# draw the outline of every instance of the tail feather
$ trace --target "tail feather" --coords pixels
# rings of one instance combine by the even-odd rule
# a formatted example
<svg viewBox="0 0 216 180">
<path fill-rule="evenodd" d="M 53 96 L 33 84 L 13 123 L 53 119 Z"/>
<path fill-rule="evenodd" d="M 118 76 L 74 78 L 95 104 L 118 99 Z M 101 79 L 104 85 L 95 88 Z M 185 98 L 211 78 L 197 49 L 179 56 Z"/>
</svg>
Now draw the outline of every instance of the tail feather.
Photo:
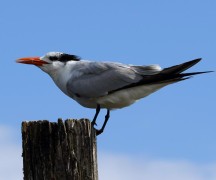
<svg viewBox="0 0 216 180">
<path fill-rule="evenodd" d="M 195 75 L 208 73 L 213 72 L 215 71 L 204 71 L 202 72 L 198 72 L 186 73 L 182 73 L 178 75 L 186 76 L 190 76 Z"/>
<path fill-rule="evenodd" d="M 155 78 L 155 81 L 149 82 L 151 84 L 152 83 L 156 84 L 154 83 L 170 83 L 168 82 L 172 83 L 182 81 L 190 78 L 194 75 L 202 74 L 207 73 L 214 72 L 212 71 L 206 71 L 202 72 L 196 72 L 188 73 L 172 74 L 167 74 L 165 77 L 164 75 L 160 76 L 160 79 L 158 76 L 157 81 Z"/>
<path fill-rule="evenodd" d="M 202 74 L 207 73 L 214 72 L 212 71 L 205 71 L 203 72 L 199 72 L 185 73 L 181 73 L 175 74 L 171 73 L 167 74 L 166 72 L 166 74 L 162 73 L 162 72 L 158 74 L 151 77 L 147 77 L 142 80 L 143 82 L 143 84 L 149 84 L 164 83 L 168 83 L 168 82 L 172 83 L 188 79 L 190 78 L 194 75 Z"/>
</svg>

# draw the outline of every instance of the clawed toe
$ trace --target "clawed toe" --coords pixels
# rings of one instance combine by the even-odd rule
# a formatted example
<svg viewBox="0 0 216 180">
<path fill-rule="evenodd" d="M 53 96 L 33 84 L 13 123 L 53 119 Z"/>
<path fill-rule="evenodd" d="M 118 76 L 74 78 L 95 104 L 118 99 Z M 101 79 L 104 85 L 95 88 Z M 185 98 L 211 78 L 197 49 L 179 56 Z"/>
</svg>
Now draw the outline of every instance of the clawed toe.
<svg viewBox="0 0 216 180">
<path fill-rule="evenodd" d="M 92 121 L 91 123 L 92 127 L 97 126 L 97 123 Z"/>
</svg>

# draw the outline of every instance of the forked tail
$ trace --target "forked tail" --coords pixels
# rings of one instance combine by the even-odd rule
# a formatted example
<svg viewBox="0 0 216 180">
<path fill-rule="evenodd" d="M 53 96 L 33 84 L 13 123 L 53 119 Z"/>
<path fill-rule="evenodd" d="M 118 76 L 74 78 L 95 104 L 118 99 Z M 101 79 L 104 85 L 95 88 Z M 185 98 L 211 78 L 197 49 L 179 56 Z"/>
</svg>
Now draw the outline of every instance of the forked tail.
<svg viewBox="0 0 216 180">
<path fill-rule="evenodd" d="M 214 72 L 212 71 L 195 72 L 187 73 L 181 73 L 183 72 L 196 64 L 200 61 L 201 61 L 201 58 L 200 58 L 198 59 L 197 59 L 187 62 L 177 65 L 170 67 L 164 69 L 160 72 L 159 73 L 152 76 L 144 77 L 142 81 L 142 84 L 163 83 L 172 83 L 184 80 L 189 78 L 193 75 L 203 74 L 205 73 Z"/>
</svg>

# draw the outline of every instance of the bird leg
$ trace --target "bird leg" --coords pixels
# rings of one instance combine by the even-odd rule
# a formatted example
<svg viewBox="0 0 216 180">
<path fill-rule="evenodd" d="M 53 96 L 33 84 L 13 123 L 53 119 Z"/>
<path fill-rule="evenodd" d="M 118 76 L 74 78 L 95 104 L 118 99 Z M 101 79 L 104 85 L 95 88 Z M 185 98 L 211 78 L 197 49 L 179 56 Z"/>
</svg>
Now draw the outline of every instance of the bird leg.
<svg viewBox="0 0 216 180">
<path fill-rule="evenodd" d="M 100 111 L 101 108 L 99 104 L 97 104 L 96 112 L 92 122 L 91 121 L 92 126 L 97 125 L 96 122 L 96 120 Z"/>
<path fill-rule="evenodd" d="M 107 113 L 105 117 L 105 120 L 103 124 L 101 129 L 100 130 L 96 130 L 96 135 L 99 135 L 103 132 L 108 121 L 110 116 L 110 111 L 111 110 L 107 109 Z"/>
</svg>

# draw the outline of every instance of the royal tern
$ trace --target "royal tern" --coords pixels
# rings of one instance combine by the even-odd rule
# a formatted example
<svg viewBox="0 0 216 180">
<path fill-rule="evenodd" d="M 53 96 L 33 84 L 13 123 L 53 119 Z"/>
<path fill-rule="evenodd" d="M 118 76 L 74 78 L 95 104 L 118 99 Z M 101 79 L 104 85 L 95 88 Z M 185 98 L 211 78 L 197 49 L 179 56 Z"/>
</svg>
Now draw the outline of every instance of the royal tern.
<svg viewBox="0 0 216 180">
<path fill-rule="evenodd" d="M 158 65 L 140 66 L 123 64 L 115 62 L 99 62 L 84 60 L 77 56 L 59 52 L 50 52 L 41 57 L 29 57 L 21 58 L 16 61 L 19 63 L 30 64 L 35 65 L 48 74 L 49 74 L 57 86 L 67 95 L 76 101 L 81 105 L 88 108 L 93 108 L 97 110 L 92 121 L 93 127 L 96 123 L 96 120 L 101 108 L 107 109 L 107 113 L 101 129 L 97 130 L 97 135 L 102 133 L 110 116 L 110 110 L 121 108 L 128 106 L 140 99 L 145 97 L 167 85 L 187 79 L 194 75 L 211 72 L 209 71 L 202 72 L 182 73 L 182 72 L 193 66 L 201 60 L 201 58 L 163 69 Z"/>
</svg>

